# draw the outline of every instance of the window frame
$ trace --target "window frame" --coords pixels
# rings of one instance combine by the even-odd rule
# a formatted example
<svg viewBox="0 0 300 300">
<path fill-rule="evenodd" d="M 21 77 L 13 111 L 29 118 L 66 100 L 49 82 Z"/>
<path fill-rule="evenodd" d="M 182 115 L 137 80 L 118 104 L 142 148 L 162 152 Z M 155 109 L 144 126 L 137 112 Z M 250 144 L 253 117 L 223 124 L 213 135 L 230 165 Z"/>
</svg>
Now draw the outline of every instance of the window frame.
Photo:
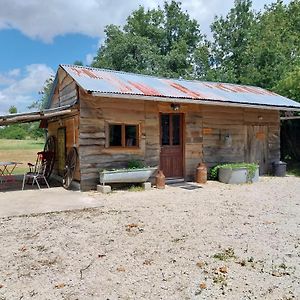
<svg viewBox="0 0 300 300">
<path fill-rule="evenodd" d="M 139 149 L 140 147 L 140 124 L 136 123 L 122 122 L 108 122 L 107 125 L 106 136 L 107 144 L 106 142 L 107 148 L 116 149 Z M 114 126 L 112 125 L 121 125 L 121 146 L 114 146 L 110 145 L 110 126 Z M 135 126 L 136 128 L 136 145 L 132 146 L 127 146 L 126 143 L 126 126 Z"/>
</svg>

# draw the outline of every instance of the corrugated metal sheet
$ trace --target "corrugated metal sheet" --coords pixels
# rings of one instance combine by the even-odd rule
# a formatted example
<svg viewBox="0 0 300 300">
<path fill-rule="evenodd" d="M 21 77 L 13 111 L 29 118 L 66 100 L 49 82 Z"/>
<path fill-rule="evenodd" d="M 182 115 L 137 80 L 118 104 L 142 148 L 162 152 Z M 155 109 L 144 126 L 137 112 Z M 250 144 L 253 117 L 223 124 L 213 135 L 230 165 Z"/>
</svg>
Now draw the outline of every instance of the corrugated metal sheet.
<svg viewBox="0 0 300 300">
<path fill-rule="evenodd" d="M 271 106 L 293 108 L 300 109 L 300 103 L 294 101 L 264 89 L 257 87 L 224 83 L 208 82 L 185 80 L 169 79 L 122 72 L 93 68 L 69 65 L 60 65 L 83 89 L 92 92 L 114 94 L 137 95 L 155 97 L 185 99 L 215 101 L 224 102 L 224 106 L 228 102 L 240 104 L 247 104 L 265 106 Z"/>
</svg>

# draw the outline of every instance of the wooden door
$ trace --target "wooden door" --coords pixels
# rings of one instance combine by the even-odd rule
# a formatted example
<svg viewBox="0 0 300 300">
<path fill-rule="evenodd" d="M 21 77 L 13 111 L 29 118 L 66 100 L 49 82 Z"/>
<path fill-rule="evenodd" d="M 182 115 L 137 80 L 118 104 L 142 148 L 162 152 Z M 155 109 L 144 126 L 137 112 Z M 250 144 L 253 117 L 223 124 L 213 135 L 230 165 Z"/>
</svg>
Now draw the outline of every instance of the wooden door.
<svg viewBox="0 0 300 300">
<path fill-rule="evenodd" d="M 59 175 L 63 175 L 64 170 L 65 166 L 66 150 L 66 129 L 64 128 L 59 128 L 57 134 L 57 150 L 58 168 L 58 173 Z"/>
<path fill-rule="evenodd" d="M 259 125 L 260 126 L 248 126 L 247 131 L 246 157 L 246 161 L 252 163 L 259 163 L 259 171 L 260 175 L 266 174 L 268 171 L 268 127 Z"/>
<path fill-rule="evenodd" d="M 160 168 L 163 172 L 166 178 L 179 178 L 183 177 L 183 120 L 183 114 L 164 114 L 160 114 L 160 138 L 161 142 L 160 163 Z"/>
</svg>

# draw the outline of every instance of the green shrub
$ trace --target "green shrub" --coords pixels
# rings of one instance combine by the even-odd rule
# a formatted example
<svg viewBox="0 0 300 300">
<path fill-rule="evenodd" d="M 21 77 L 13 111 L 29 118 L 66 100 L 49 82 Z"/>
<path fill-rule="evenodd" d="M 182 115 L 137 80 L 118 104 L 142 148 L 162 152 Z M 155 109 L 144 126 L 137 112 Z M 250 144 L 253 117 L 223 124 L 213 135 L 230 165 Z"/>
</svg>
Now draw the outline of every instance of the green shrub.
<svg viewBox="0 0 300 300">
<path fill-rule="evenodd" d="M 145 166 L 144 162 L 137 160 L 130 160 L 128 163 L 128 169 L 133 169 L 144 168 Z"/>
<path fill-rule="evenodd" d="M 39 128 L 39 122 L 31 122 L 33 123 L 17 124 L 9 125 L 1 127 L 0 128 L 0 138 L 3 139 L 15 139 L 20 140 L 28 138 L 35 139 L 39 139 L 44 137 L 44 129 Z"/>
<path fill-rule="evenodd" d="M 9 125 L 4 127 L 0 129 L 0 138 L 9 139 L 14 139 L 21 140 L 26 138 L 27 134 L 26 130 L 19 124 L 15 124 L 13 125 Z"/>
</svg>

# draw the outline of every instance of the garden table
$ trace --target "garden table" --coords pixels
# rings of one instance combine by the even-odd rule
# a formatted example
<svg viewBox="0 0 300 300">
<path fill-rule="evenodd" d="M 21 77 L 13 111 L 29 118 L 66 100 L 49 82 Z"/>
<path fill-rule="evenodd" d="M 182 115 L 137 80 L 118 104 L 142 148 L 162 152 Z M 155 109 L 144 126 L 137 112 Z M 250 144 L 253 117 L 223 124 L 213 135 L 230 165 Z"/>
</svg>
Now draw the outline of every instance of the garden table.
<svg viewBox="0 0 300 300">
<path fill-rule="evenodd" d="M 3 184 L 9 183 L 13 183 L 16 181 L 14 175 L 12 174 L 18 164 L 22 164 L 23 163 L 16 162 L 10 161 L 12 162 L 0 162 L 0 184 L 5 185 Z"/>
</svg>

